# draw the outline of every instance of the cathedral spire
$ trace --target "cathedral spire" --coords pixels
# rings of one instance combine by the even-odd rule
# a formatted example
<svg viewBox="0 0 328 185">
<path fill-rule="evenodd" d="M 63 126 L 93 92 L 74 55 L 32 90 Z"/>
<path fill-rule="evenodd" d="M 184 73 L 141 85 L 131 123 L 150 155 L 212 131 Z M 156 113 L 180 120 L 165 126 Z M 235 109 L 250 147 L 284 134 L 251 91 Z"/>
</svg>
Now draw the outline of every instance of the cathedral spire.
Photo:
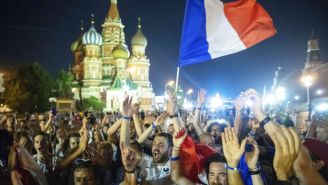
<svg viewBox="0 0 328 185">
<path fill-rule="evenodd" d="M 83 32 L 84 30 L 84 21 L 82 20 L 80 20 L 80 31 Z"/>
<path fill-rule="evenodd" d="M 110 8 L 108 12 L 107 18 L 111 19 L 112 20 L 116 20 L 120 22 L 120 17 L 117 5 L 117 0 L 111 0 L 111 4 Z"/>
<path fill-rule="evenodd" d="M 93 13 L 91 13 L 91 23 L 93 27 L 95 23 L 94 17 L 95 17 Z"/>
</svg>

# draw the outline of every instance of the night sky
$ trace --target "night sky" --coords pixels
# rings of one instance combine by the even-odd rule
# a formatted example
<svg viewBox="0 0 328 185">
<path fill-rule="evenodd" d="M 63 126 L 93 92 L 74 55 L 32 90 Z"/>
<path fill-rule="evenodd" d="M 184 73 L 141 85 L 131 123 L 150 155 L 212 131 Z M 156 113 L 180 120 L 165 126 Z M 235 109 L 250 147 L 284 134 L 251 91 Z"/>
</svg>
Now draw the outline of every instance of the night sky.
<svg viewBox="0 0 328 185">
<path fill-rule="evenodd" d="M 306 43 L 313 29 L 320 41 L 321 57 L 328 62 L 328 0 L 257 0 L 265 8 L 272 17 L 278 32 L 275 36 L 247 50 L 208 62 L 188 66 L 181 69 L 181 84 L 184 89 L 191 88 L 207 88 L 210 93 L 219 92 L 225 96 L 232 97 L 236 96 L 239 92 L 251 87 L 262 90 L 264 85 L 271 86 L 274 73 L 277 66 L 283 66 L 288 73 L 303 68 L 306 58 Z M 1 0 L 0 7 L 0 71 L 4 71 L 8 68 L 15 67 L 19 64 L 39 61 L 53 76 L 61 69 L 67 69 L 74 59 L 70 51 L 70 45 L 79 34 L 80 20 L 84 19 L 86 30 L 90 28 L 90 14 L 94 12 L 97 31 L 101 33 L 101 27 L 110 5 L 110 0 Z M 135 33 L 137 28 L 137 17 L 141 16 L 142 20 L 143 31 L 148 40 L 148 46 L 146 51 L 151 63 L 150 78 L 156 93 L 161 93 L 164 88 L 164 83 L 175 78 L 184 10 L 185 0 L 118 0 L 118 5 L 122 21 L 125 26 L 126 37 L 129 47 L 131 38 Z"/>
</svg>

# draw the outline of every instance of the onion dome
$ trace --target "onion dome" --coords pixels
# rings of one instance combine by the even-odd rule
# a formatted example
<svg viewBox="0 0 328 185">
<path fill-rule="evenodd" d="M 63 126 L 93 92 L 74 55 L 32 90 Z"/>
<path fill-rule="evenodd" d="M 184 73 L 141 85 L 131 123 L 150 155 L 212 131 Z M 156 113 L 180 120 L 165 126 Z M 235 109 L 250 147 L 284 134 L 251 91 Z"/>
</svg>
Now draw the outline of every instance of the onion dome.
<svg viewBox="0 0 328 185">
<path fill-rule="evenodd" d="M 83 21 L 81 21 L 80 34 L 77 38 L 71 45 L 71 52 L 73 52 L 73 53 L 78 51 L 82 51 L 83 50 L 83 46 L 82 39 L 84 29 L 83 25 Z"/>
<path fill-rule="evenodd" d="M 128 59 L 130 57 L 130 53 L 127 47 L 125 46 L 121 43 L 119 44 L 114 48 L 112 52 L 112 56 L 116 59 L 119 58 L 124 59 Z"/>
<path fill-rule="evenodd" d="M 82 43 L 85 45 L 101 45 L 102 43 L 102 38 L 101 34 L 98 33 L 94 27 L 94 21 L 93 17 L 94 18 L 93 14 L 91 15 L 92 17 L 92 22 L 91 20 L 92 25 L 90 29 L 83 35 L 82 39 Z"/>
<path fill-rule="evenodd" d="M 142 34 L 141 25 L 141 19 L 139 16 L 138 21 L 138 30 L 136 34 L 132 37 L 131 41 L 131 45 L 138 45 L 145 46 L 146 48 L 147 44 L 147 40 L 143 33 Z"/>
</svg>

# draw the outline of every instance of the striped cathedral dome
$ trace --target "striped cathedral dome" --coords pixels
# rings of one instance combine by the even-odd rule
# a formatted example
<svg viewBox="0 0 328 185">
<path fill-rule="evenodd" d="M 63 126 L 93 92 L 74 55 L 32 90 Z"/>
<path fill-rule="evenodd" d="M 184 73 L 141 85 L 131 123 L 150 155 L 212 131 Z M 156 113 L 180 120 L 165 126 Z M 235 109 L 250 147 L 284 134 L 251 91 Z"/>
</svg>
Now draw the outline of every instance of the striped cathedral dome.
<svg viewBox="0 0 328 185">
<path fill-rule="evenodd" d="M 83 35 L 82 42 L 85 45 L 101 45 L 102 43 L 102 37 L 96 30 L 93 25 L 92 25 L 90 29 Z"/>
</svg>

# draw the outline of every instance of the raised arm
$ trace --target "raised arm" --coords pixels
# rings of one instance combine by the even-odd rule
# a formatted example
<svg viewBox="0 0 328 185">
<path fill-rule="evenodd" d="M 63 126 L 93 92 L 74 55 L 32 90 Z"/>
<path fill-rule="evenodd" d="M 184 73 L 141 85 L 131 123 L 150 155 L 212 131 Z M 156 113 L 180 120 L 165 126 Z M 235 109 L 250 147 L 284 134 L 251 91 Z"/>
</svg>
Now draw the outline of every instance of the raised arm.
<svg viewBox="0 0 328 185">
<path fill-rule="evenodd" d="M 116 121 L 107 131 L 108 139 L 110 139 L 110 136 L 113 134 L 120 128 L 123 121 L 124 120 L 120 119 Z"/>
<path fill-rule="evenodd" d="M 142 124 L 139 118 L 138 114 L 139 110 L 139 105 L 140 107 L 139 103 L 136 103 L 132 105 L 133 116 L 133 120 L 137 135 L 139 136 L 137 137 L 141 137 L 142 133 L 143 133 L 143 129 Z"/>
<path fill-rule="evenodd" d="M 88 121 L 87 118 L 84 118 L 83 121 L 83 125 L 79 132 L 80 132 L 80 137 L 81 137 L 78 149 L 76 150 L 61 161 L 58 164 L 55 168 L 55 173 L 59 173 L 60 171 L 64 169 L 68 166 L 78 157 L 87 149 L 89 138 L 89 134 L 87 129 L 87 125 Z"/>
<path fill-rule="evenodd" d="M 132 97 L 127 96 L 123 102 L 122 114 L 123 114 L 121 129 L 120 140 L 120 145 L 121 151 L 125 150 L 125 149 L 130 147 L 130 138 L 128 129 L 129 127 L 131 117 L 133 113 L 132 110 L 131 105 L 132 101 Z"/>
<path fill-rule="evenodd" d="M 201 110 L 206 100 L 206 91 L 204 89 L 200 89 L 202 90 L 198 91 L 197 105 L 196 108 L 192 123 L 196 133 L 198 137 L 199 137 L 204 134 L 204 132 L 200 125 L 201 117 Z"/>
<path fill-rule="evenodd" d="M 251 177 L 253 185 L 264 185 L 264 183 L 260 173 L 260 170 L 258 166 L 258 160 L 260 152 L 259 148 L 255 140 L 249 137 L 250 138 L 247 138 L 248 143 L 252 145 L 253 147 L 252 151 L 248 152 L 247 151 L 245 155 L 246 159 L 246 162 L 249 170 L 251 174 Z"/>
<path fill-rule="evenodd" d="M 222 135 L 223 152 L 227 162 L 228 168 L 228 180 L 229 184 L 234 185 L 242 185 L 244 184 L 242 180 L 239 172 L 237 168 L 239 162 L 241 157 L 245 151 L 246 142 L 246 138 L 239 144 L 238 138 L 234 129 L 235 128 L 225 128 L 224 134 L 223 132 Z"/>
<path fill-rule="evenodd" d="M 179 117 L 176 105 L 177 103 L 177 98 L 173 93 L 169 91 L 168 94 L 169 98 L 166 107 L 166 111 L 171 119 L 174 127 L 174 130 L 182 130 L 180 129 L 184 128 L 183 124 L 180 119 L 180 115 Z"/>
<path fill-rule="evenodd" d="M 49 118 L 47 122 L 45 123 L 47 124 L 41 123 L 40 122 L 40 127 L 42 132 L 46 132 L 49 128 L 53 120 L 54 115 L 50 112 L 49 114 Z"/>
<path fill-rule="evenodd" d="M 157 127 L 163 124 L 167 117 L 168 117 L 168 113 L 165 112 L 163 113 L 158 117 L 157 118 L 153 124 L 147 128 L 143 134 L 138 138 L 137 142 L 141 144 L 142 143 L 145 141 L 152 132 Z"/>
<path fill-rule="evenodd" d="M 177 132 L 176 131 L 173 137 L 173 148 L 171 157 L 170 161 L 171 171 L 171 180 L 176 183 L 178 182 L 176 181 L 183 179 L 181 178 L 185 178 L 181 175 L 180 164 L 180 150 L 181 146 L 187 135 L 187 134 L 186 130 L 181 130 Z"/>
<path fill-rule="evenodd" d="M 243 93 L 241 93 L 236 99 L 234 103 L 235 108 L 236 112 L 235 114 L 234 127 L 237 135 L 238 137 L 241 129 L 242 121 L 241 117 L 242 113 L 241 114 L 242 109 L 244 106 L 245 102 L 245 98 Z"/>
</svg>

